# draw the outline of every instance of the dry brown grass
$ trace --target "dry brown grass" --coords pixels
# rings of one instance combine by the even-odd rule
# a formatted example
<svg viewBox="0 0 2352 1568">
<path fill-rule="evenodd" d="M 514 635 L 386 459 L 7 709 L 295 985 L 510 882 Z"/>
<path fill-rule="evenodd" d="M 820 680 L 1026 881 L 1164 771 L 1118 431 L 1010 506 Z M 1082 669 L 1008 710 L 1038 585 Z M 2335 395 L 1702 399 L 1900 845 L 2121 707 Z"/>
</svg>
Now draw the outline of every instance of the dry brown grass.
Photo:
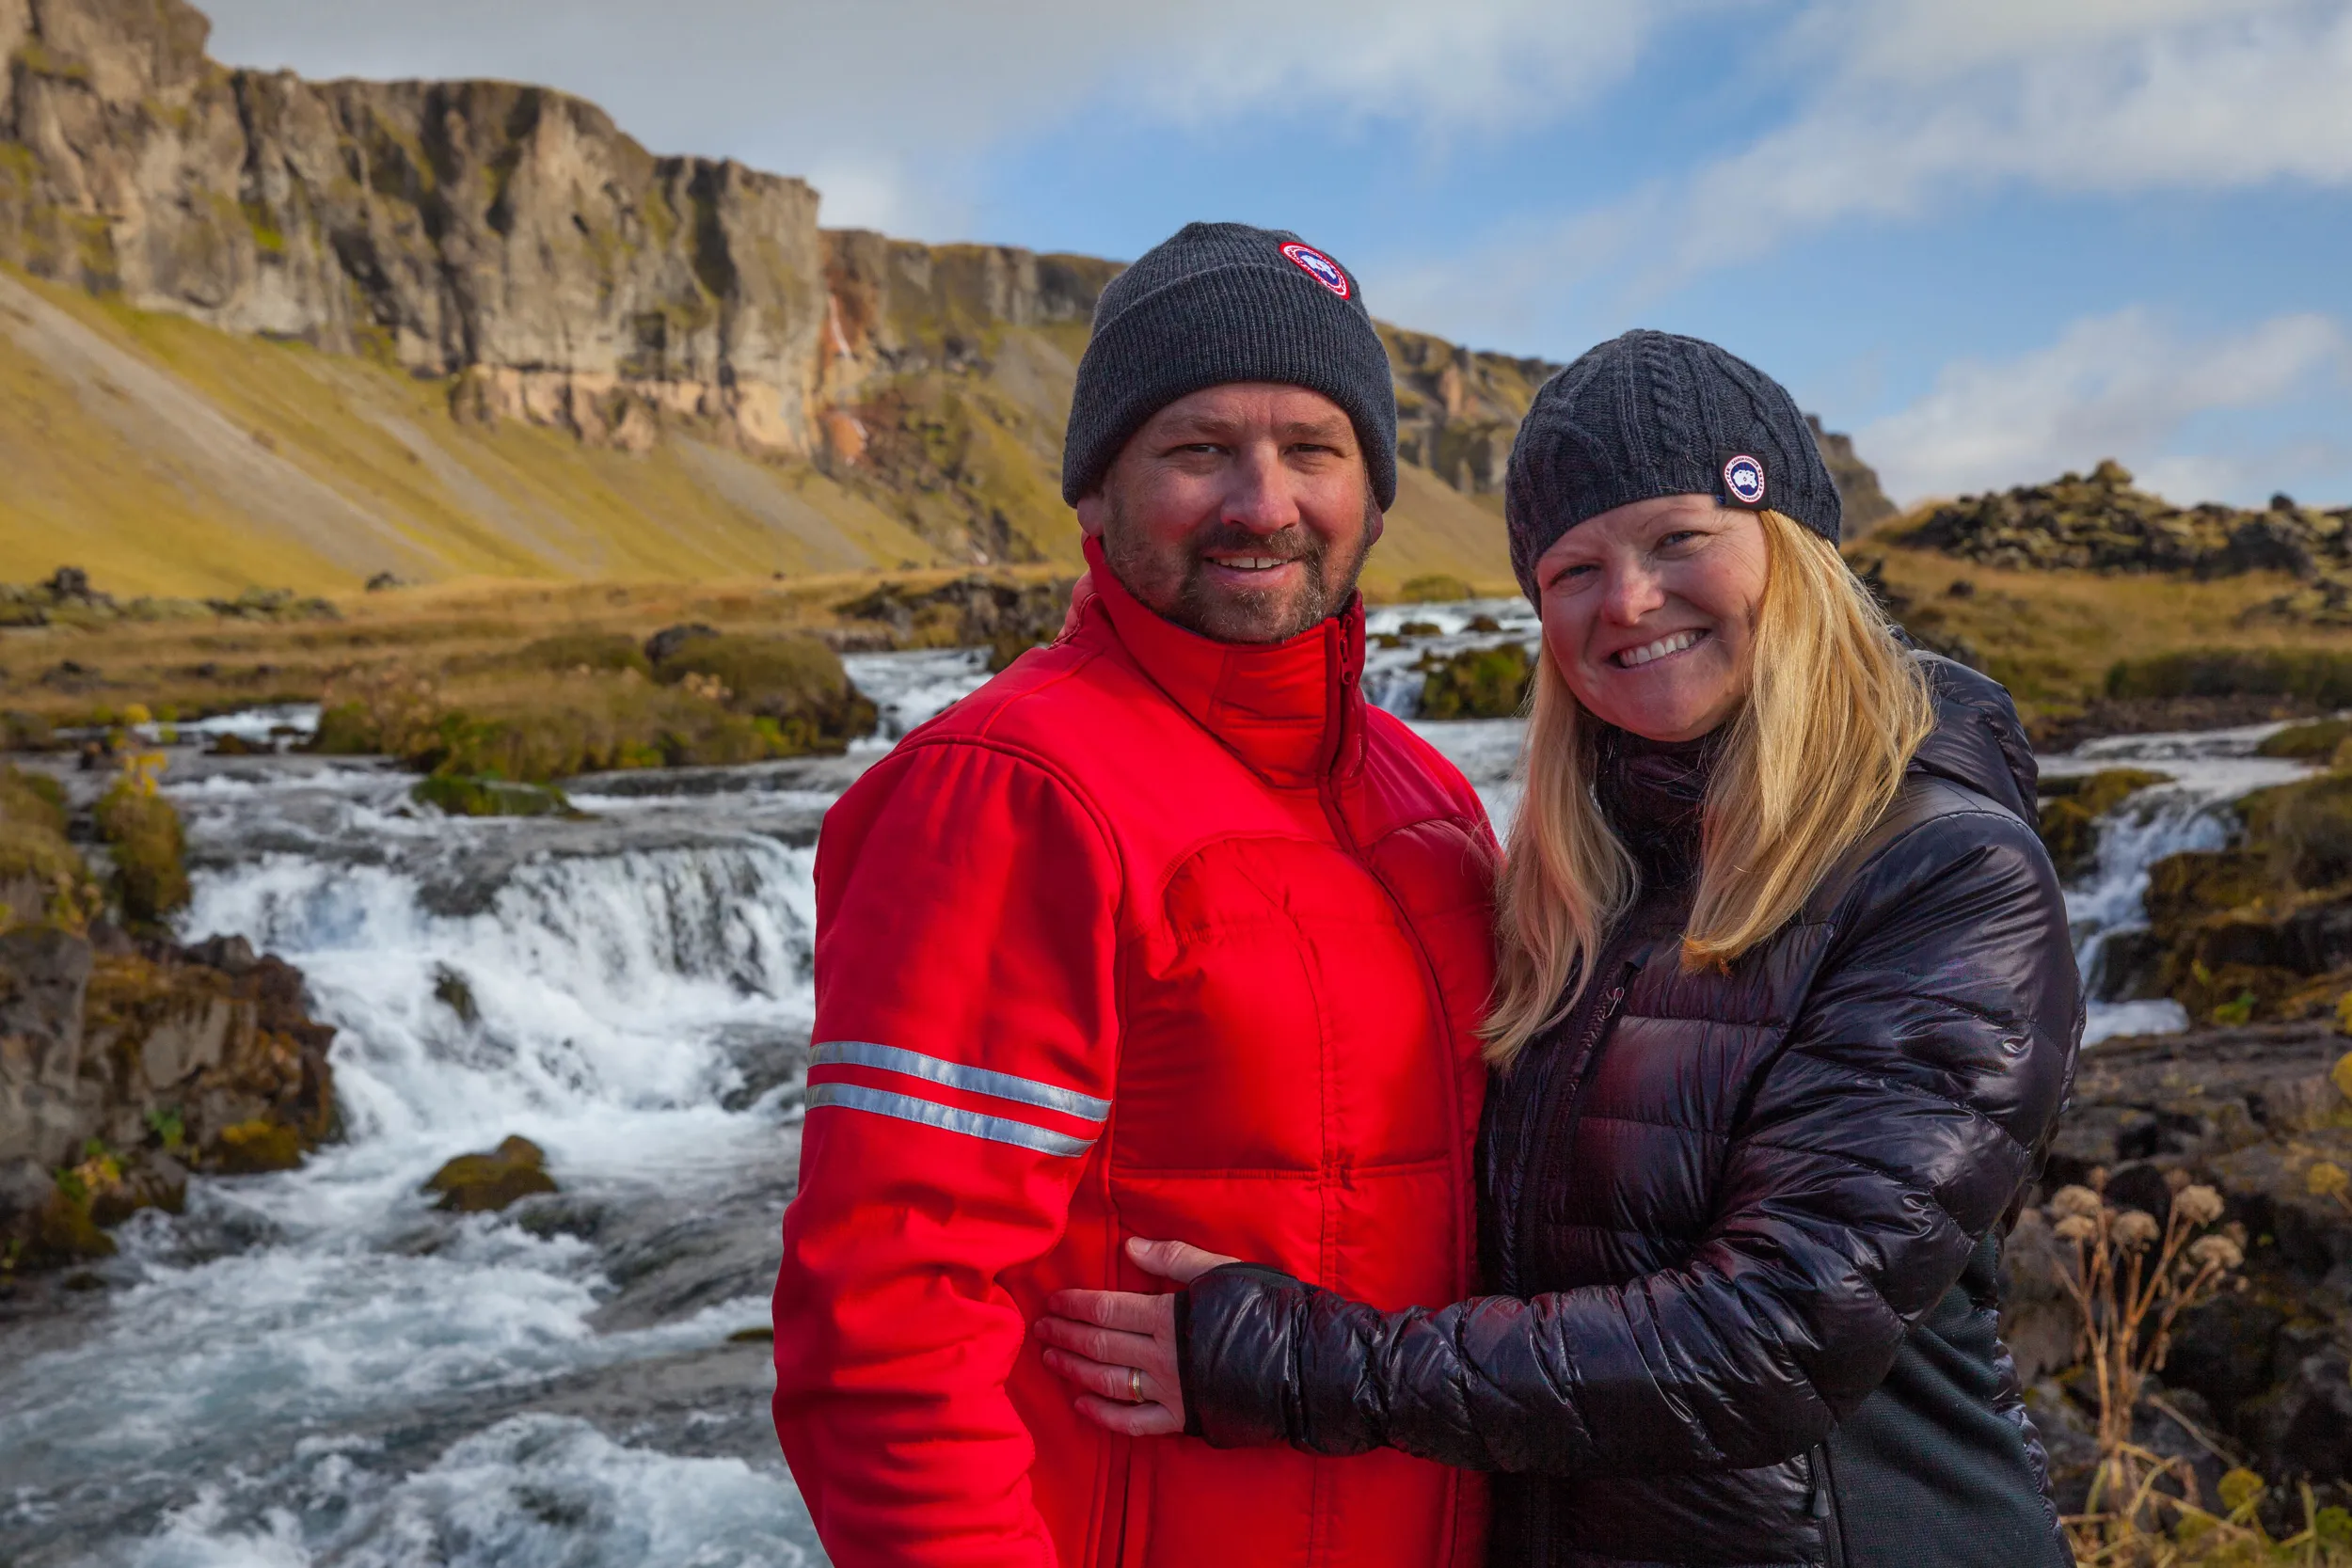
<svg viewBox="0 0 2352 1568">
<path fill-rule="evenodd" d="M 212 616 L 145 623 L 104 619 L 0 632 L 0 710 L 39 716 L 54 723 L 110 719 L 133 701 L 183 719 L 258 703 L 317 700 L 332 682 L 398 669 L 425 676 L 507 655 L 543 638 L 568 633 L 620 633 L 640 641 L 666 626 L 700 621 L 724 632 L 767 633 L 875 627 L 843 620 L 834 610 L 885 580 L 879 573 L 692 584 L 480 581 L 340 597 L 338 621 L 249 622 Z M 957 574 L 945 570 L 890 578 L 924 588 L 952 579 Z M 1005 575 L 1025 581 L 1051 578 L 1056 568 L 1009 568 Z M 68 661 L 96 673 L 71 677 L 56 673 Z"/>
<path fill-rule="evenodd" d="M 2029 721 L 2069 716 L 2105 691 L 2107 672 L 2118 660 L 2199 648 L 2319 648 L 2352 651 L 2352 631 L 2263 623 L 2240 624 L 2245 612 L 2287 592 L 2294 580 L 2280 574 L 2254 574 L 2202 582 L 2163 576 L 1992 569 L 1931 551 L 1892 546 L 1874 537 L 1849 547 L 1847 556 L 1859 566 L 1881 561 L 1884 581 L 1909 602 L 1900 616 L 1909 626 L 1933 639 L 1965 641 L 1989 673 L 2011 689 Z"/>
</svg>

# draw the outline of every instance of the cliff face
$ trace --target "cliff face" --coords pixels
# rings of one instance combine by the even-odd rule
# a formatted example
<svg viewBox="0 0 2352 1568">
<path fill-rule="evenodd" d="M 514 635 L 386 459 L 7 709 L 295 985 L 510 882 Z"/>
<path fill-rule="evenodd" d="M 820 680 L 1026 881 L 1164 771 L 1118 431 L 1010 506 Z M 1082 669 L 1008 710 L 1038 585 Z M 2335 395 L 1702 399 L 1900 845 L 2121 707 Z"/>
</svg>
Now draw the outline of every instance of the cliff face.
<svg viewBox="0 0 2352 1568">
<path fill-rule="evenodd" d="M 24 269 L 231 330 L 296 339 L 340 353 L 369 353 L 422 374 L 461 378 L 460 409 L 524 417 L 632 448 L 649 444 L 659 414 L 692 415 L 755 448 L 806 452 L 815 350 L 826 312 L 816 196 L 803 182 L 704 160 L 652 157 L 592 105 L 552 91 L 494 83 L 308 83 L 291 75 L 224 71 L 202 54 L 208 23 L 179 0 L 0 0 L 0 251 Z"/>
<path fill-rule="evenodd" d="M 1062 427 L 1092 308 L 1118 263 L 993 245 L 927 245 L 818 227 L 818 195 L 803 182 L 723 161 L 653 156 L 591 103 L 548 89 L 501 83 L 328 82 L 221 67 L 204 54 L 209 23 L 183 0 L 0 0 L 0 263 L 102 304 L 95 313 L 0 274 L 0 452 L 18 483 L 0 501 L 0 577 L 45 578 L 60 525 L 89 540 L 80 562 L 128 587 L 209 592 L 259 579 L 346 588 L 386 570 L 407 580 L 477 573 L 726 573 L 1077 560 L 1077 531 L 1057 492 Z M 1517 420 L 1551 367 L 1383 326 L 1398 380 L 1403 494 L 1370 581 L 1441 573 L 1501 588 L 1509 577 L 1495 514 Z M 567 432 L 589 450 L 561 466 L 513 430 Z M 171 335 L 133 312 L 189 319 L 248 347 Z M 258 341 L 321 350 L 344 367 L 251 352 Z M 632 472 L 595 454 L 647 459 Z"/>
</svg>

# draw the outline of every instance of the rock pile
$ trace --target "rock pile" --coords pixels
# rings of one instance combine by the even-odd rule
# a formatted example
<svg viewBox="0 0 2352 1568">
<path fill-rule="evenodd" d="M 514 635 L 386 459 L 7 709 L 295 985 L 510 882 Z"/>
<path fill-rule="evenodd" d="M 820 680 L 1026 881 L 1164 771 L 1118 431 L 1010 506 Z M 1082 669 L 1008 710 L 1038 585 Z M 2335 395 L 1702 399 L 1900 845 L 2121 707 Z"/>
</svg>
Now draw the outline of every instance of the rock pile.
<svg viewBox="0 0 2352 1568">
<path fill-rule="evenodd" d="M 2133 475 L 2110 459 L 2086 476 L 2070 473 L 2050 483 L 1969 497 L 1935 508 L 1896 542 L 1933 549 L 1998 568 L 2168 573 L 2208 578 L 2265 570 L 2290 573 L 2309 585 L 2260 608 L 2258 615 L 2352 624 L 2352 509 L 2327 511 L 2300 506 L 2281 494 L 2262 511 L 2244 511 L 2211 502 L 2185 509 L 2133 487 Z"/>
</svg>

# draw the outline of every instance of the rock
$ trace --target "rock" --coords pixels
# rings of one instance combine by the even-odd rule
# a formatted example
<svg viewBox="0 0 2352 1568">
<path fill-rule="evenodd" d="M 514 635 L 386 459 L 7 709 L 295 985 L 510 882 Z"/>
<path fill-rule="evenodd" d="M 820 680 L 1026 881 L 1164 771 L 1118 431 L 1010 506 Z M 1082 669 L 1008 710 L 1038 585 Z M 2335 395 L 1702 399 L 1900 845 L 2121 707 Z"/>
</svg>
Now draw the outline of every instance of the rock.
<svg viewBox="0 0 2352 1568">
<path fill-rule="evenodd" d="M 814 636 L 716 636 L 687 639 L 655 666 L 655 679 L 666 685 L 694 684 L 731 711 L 767 722 L 786 754 L 842 751 L 850 740 L 872 733 L 879 717 L 875 705 L 851 685 L 836 651 Z"/>
<path fill-rule="evenodd" d="M 1526 647 L 1514 641 L 1489 647 L 1463 650 L 1443 658 L 1425 654 L 1419 667 L 1425 672 L 1420 704 L 1421 717 L 1432 720 L 1510 717 L 1521 711 L 1534 678 L 1534 667 Z M 1410 633 L 1412 623 L 1401 629 Z"/>
<path fill-rule="evenodd" d="M 425 1182 L 421 1191 L 442 1194 L 437 1208 L 446 1212 L 477 1212 L 501 1211 L 525 1196 L 560 1192 L 559 1186 L 543 1169 L 544 1153 L 536 1145 L 519 1135 L 507 1137 L 494 1152 L 460 1155 L 449 1161 Z"/>
<path fill-rule="evenodd" d="M 227 1174 L 256 1174 L 297 1168 L 303 1161 L 304 1146 L 298 1130 L 263 1117 L 227 1127 L 219 1134 L 216 1160 L 218 1167 Z"/>
<path fill-rule="evenodd" d="M 410 791 L 411 800 L 448 815 L 473 817 L 510 816 L 539 816 L 577 815 L 564 792 L 552 785 L 512 783 L 508 781 L 463 775 L 434 774 L 419 782 Z"/>
<path fill-rule="evenodd" d="M 1058 634 L 1068 611 L 1073 580 L 1066 579 L 1025 584 L 973 575 L 924 591 L 891 583 L 835 608 L 846 618 L 882 624 L 899 647 L 940 647 L 994 645 L 1001 640 L 1019 639 L 1024 646 L 1048 642 Z"/>
<path fill-rule="evenodd" d="M 2238 1422 L 2259 1469 L 2274 1481 L 2343 1482 L 2352 1479 L 2352 1359 L 2340 1345 L 2302 1357 L 2276 1389 L 2249 1404 Z"/>
<path fill-rule="evenodd" d="M 660 665 L 694 639 L 717 638 L 720 634 L 715 628 L 702 623 L 690 623 L 672 626 L 654 634 L 644 645 L 643 653 L 649 665 Z"/>
<path fill-rule="evenodd" d="M 185 961 L 217 970 L 233 977 L 243 976 L 257 968 L 261 961 L 247 939 L 241 935 L 215 935 L 184 947 L 180 951 Z"/>
<path fill-rule="evenodd" d="M 2305 1476 L 2320 1485 L 2348 1481 L 2346 1357 L 2352 1356 L 2352 1209 L 2312 1174 L 2327 1164 L 2352 1168 L 2352 1101 L 2333 1081 L 2347 1043 L 2328 1025 L 2313 1023 L 2220 1029 L 2104 1042 L 2086 1051 L 2044 1173 L 2044 1193 L 2104 1168 L 2112 1199 L 2163 1216 L 2175 1180 L 2186 1177 L 2213 1185 L 2224 1197 L 2226 1221 L 2244 1229 L 2248 1290 L 2223 1294 L 2180 1317 L 2174 1328 L 2159 1397 L 2224 1446 L 2242 1451 L 2272 1481 Z M 2003 1327 L 2026 1379 L 2061 1370 L 2072 1361 L 2072 1311 L 2049 1274 L 2059 1251 L 2046 1226 L 2036 1216 L 2021 1219 L 2008 1248 Z M 2051 1434 L 2049 1398 L 2068 1386 L 2066 1374 L 2038 1383 L 2033 1409 L 2057 1459 L 2075 1436 Z M 2141 1411 L 2135 1436 L 2162 1451 L 2168 1419 L 2153 1406 Z"/>
<path fill-rule="evenodd" d="M 2352 508 L 2329 514 L 2310 509 L 2244 512 L 2213 503 L 2184 509 L 2132 487 L 2132 474 L 2111 460 L 2101 463 L 2089 477 L 2070 473 L 2051 483 L 1970 497 L 1934 508 L 1898 542 L 1935 549 L 1996 567 L 2085 569 L 2107 572 L 2160 572 L 2205 578 L 2264 570 L 2287 572 L 2317 584 L 2336 582 L 2336 574 L 2352 564 Z M 2292 594 L 2264 611 L 2274 618 L 2325 619 L 2335 600 L 2322 593 L 2308 606 Z M 2336 595 L 2346 600 L 2338 610 L 2352 611 L 2352 595 Z"/>
<path fill-rule="evenodd" d="M 1404 582 L 1398 595 L 1405 603 L 1441 603 L 1464 601 L 1475 596 L 1470 585 L 1460 578 L 1446 574 L 1432 574 L 1414 578 Z"/>
<path fill-rule="evenodd" d="M 1857 456 L 1850 436 L 1825 431 L 1819 417 L 1808 414 L 1805 419 L 1840 498 L 1844 536 L 1849 540 L 1860 537 L 1897 514 L 1897 508 L 1883 492 L 1874 469 Z"/>
</svg>

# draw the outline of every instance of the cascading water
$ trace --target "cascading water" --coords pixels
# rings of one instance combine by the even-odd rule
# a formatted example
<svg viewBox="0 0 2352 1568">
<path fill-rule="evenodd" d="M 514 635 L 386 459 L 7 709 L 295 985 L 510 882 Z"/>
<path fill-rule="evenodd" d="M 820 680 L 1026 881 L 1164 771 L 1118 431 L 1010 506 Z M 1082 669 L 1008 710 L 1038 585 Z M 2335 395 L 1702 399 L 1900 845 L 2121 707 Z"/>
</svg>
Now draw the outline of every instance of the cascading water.
<svg viewBox="0 0 2352 1568">
<path fill-rule="evenodd" d="M 813 841 L 822 809 L 891 738 L 985 679 L 984 655 L 955 651 L 854 658 L 855 676 L 884 710 L 885 740 L 847 758 L 582 780 L 573 793 L 586 821 L 450 819 L 407 804 L 408 779 L 371 766 L 281 758 L 182 763 L 171 794 L 188 820 L 198 886 L 185 934 L 239 933 L 305 971 L 319 1016 L 341 1029 L 332 1054 L 345 1136 L 294 1173 L 194 1183 L 186 1215 L 142 1214 L 121 1231 L 104 1310 L 46 1329 L 40 1352 L 0 1358 L 0 1561 L 38 1565 L 384 1564 L 791 1564 L 824 1560 L 767 1427 L 767 1350 L 728 1337 L 762 1324 L 798 1149 L 799 1076 L 809 1028 Z M 542 1146 L 563 1195 L 506 1216 L 443 1216 L 418 1187 L 444 1159 L 518 1132 Z M 215 726 L 259 739 L 288 714 Z"/>
<path fill-rule="evenodd" d="M 2080 969 L 2092 994 L 2084 1039 L 2091 1042 L 2120 1035 L 2185 1029 L 2189 1021 L 2178 1003 L 2169 1000 L 2114 1000 L 2097 995 L 2107 983 L 2104 951 L 2117 936 L 2146 929 L 2145 895 L 2154 862 L 2178 852 L 2224 848 L 2237 827 L 2232 804 L 2252 791 L 2305 776 L 2312 770 L 2306 764 L 2254 755 L 2260 741 L 2284 726 L 2275 723 L 2217 731 L 2114 736 L 2088 742 L 2073 752 L 2042 759 L 2043 775 L 2054 778 L 2130 767 L 2166 774 L 2170 782 L 2136 792 L 2100 820 L 2095 865 L 2066 895 Z"/>
<path fill-rule="evenodd" d="M 823 1559 L 769 1430 L 767 1347 L 728 1338 L 765 1323 L 779 1216 L 792 1190 L 810 991 L 813 843 L 823 807 L 904 732 L 986 679 L 983 652 L 941 650 L 850 657 L 851 675 L 882 708 L 882 733 L 843 758 L 604 776 L 572 787 L 586 820 L 469 821 L 409 806 L 406 778 L 373 766 L 286 756 L 183 765 L 171 791 L 189 821 L 199 886 L 186 934 L 240 933 L 306 971 L 320 1015 L 342 1029 L 332 1054 L 346 1136 L 294 1173 L 194 1182 L 186 1215 L 143 1214 L 123 1228 L 103 1305 L 0 1345 L 0 1560 L 25 1568 L 438 1563 L 504 1568 L 821 1563 Z M 2136 796 L 2106 822 L 2097 871 L 2068 895 L 2087 967 L 2109 935 L 2137 922 L 2149 863 L 2163 854 L 2223 842 L 2229 799 L 2300 769 L 2249 756 L 2255 731 L 2109 739 L 2047 763 L 2053 774 L 2130 764 L 2163 769 L 2178 782 Z M 1524 607 L 1499 602 L 1376 610 L 1375 633 L 1422 620 L 1438 630 L 1372 653 L 1366 689 L 1464 768 L 1499 822 L 1508 820 L 1520 725 L 1513 721 L 1417 721 L 1420 657 L 1536 635 Z M 540 1143 L 564 1191 L 502 1216 L 435 1213 L 418 1185 L 442 1160 L 515 1133 Z M 255 738 L 314 716 L 281 711 L 214 726 Z M 2170 1022 L 2100 1006 L 2095 1029 Z"/>
</svg>

